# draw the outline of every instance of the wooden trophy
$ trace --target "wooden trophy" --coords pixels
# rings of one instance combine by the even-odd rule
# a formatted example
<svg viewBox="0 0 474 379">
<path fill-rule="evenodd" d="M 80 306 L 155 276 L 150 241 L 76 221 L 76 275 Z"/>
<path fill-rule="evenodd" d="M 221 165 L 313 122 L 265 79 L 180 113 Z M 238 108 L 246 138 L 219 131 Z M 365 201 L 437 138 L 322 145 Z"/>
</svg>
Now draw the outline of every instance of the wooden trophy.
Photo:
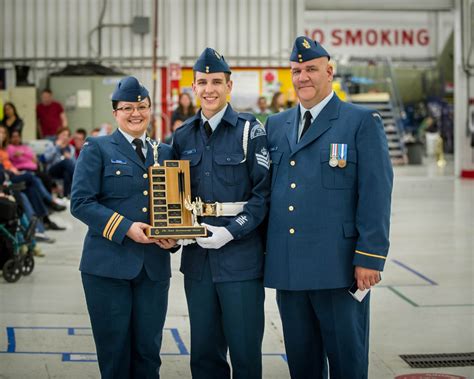
<svg viewBox="0 0 474 379">
<path fill-rule="evenodd" d="M 160 166 L 158 162 L 158 147 L 159 143 L 149 141 L 153 148 L 154 164 L 148 168 L 150 209 L 150 222 L 151 228 L 147 229 L 146 235 L 151 238 L 191 239 L 197 237 L 203 237 L 207 236 L 207 229 L 197 223 L 196 207 L 191 203 L 190 174 L 189 161 L 185 160 L 168 160 L 163 162 L 164 166 Z"/>
</svg>

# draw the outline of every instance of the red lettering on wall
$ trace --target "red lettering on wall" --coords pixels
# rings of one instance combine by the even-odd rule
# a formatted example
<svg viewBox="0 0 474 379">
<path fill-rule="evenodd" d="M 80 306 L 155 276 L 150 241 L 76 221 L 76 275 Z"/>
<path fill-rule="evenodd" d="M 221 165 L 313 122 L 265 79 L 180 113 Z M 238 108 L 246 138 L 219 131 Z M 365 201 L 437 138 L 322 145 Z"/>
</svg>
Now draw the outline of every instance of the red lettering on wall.
<svg viewBox="0 0 474 379">
<path fill-rule="evenodd" d="M 368 47 L 387 46 L 393 47 L 402 46 L 428 46 L 431 41 L 429 29 L 365 29 L 342 29 L 338 28 L 326 30 L 326 35 L 323 29 L 315 28 L 317 29 L 309 29 L 305 30 L 306 36 L 324 45 L 326 41 L 327 36 L 330 41 L 326 42 L 334 46 L 364 46 Z"/>
<path fill-rule="evenodd" d="M 310 31 L 306 29 L 305 31 L 305 35 L 309 38 L 320 43 L 320 44 L 324 44 L 324 32 L 320 29 L 314 29 Z"/>
<path fill-rule="evenodd" d="M 341 36 L 340 37 L 341 31 L 340 29 L 333 29 L 331 33 L 332 41 L 332 45 L 335 46 L 339 46 L 341 45 L 343 40 Z"/>
<path fill-rule="evenodd" d="M 362 30 L 358 29 L 359 30 L 352 31 L 348 29 L 345 33 L 345 44 L 348 45 L 362 45 Z"/>
<path fill-rule="evenodd" d="M 428 30 L 424 29 L 420 29 L 417 33 L 417 41 L 421 46 L 425 46 L 429 44 L 430 40 L 430 38 Z"/>
<path fill-rule="evenodd" d="M 373 29 L 370 29 L 366 31 L 366 43 L 370 46 L 374 46 L 378 41 L 377 31 Z"/>
<path fill-rule="evenodd" d="M 402 30 L 402 34 L 401 43 L 403 45 L 407 44 L 413 46 L 413 30 Z"/>
<path fill-rule="evenodd" d="M 391 46 L 391 42 L 389 37 L 390 35 L 390 30 L 381 30 L 381 45 L 387 45 Z"/>
</svg>

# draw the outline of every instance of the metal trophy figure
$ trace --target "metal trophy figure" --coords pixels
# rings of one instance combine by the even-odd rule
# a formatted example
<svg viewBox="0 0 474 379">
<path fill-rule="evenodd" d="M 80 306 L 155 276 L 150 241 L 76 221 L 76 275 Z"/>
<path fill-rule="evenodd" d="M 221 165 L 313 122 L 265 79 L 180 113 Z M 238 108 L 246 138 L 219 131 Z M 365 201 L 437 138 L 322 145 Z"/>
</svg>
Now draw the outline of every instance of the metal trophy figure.
<svg viewBox="0 0 474 379">
<path fill-rule="evenodd" d="M 158 148 L 161 141 L 159 138 L 158 141 L 155 141 L 147 137 L 147 140 L 150 144 L 152 148 L 153 152 L 153 156 L 154 162 L 153 166 L 160 166 L 160 165 L 158 161 Z"/>
</svg>

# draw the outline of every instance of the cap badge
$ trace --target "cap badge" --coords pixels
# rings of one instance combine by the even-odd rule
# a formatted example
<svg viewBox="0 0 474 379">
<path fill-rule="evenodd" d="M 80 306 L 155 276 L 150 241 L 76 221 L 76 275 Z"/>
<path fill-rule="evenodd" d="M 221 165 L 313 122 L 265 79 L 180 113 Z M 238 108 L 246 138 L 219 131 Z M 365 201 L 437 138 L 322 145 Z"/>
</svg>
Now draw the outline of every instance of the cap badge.
<svg viewBox="0 0 474 379">
<path fill-rule="evenodd" d="M 310 44 L 309 43 L 305 38 L 302 44 L 304 48 L 305 47 L 307 49 L 311 48 L 310 47 Z"/>
<path fill-rule="evenodd" d="M 221 55 L 216 51 L 214 49 L 214 52 L 216 56 L 219 60 L 221 59 Z"/>
</svg>

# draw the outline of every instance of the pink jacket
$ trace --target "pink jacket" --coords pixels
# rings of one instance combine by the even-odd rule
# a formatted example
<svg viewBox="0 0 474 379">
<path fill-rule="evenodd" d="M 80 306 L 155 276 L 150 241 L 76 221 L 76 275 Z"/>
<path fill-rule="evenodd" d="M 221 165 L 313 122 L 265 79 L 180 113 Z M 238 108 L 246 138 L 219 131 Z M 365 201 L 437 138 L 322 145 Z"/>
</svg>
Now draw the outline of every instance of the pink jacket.
<svg viewBox="0 0 474 379">
<path fill-rule="evenodd" d="M 29 146 L 25 145 L 13 145 L 11 144 L 7 146 L 7 150 L 9 158 L 13 165 L 19 170 L 37 171 L 37 164 L 35 160 L 36 156 L 33 150 Z"/>
</svg>

